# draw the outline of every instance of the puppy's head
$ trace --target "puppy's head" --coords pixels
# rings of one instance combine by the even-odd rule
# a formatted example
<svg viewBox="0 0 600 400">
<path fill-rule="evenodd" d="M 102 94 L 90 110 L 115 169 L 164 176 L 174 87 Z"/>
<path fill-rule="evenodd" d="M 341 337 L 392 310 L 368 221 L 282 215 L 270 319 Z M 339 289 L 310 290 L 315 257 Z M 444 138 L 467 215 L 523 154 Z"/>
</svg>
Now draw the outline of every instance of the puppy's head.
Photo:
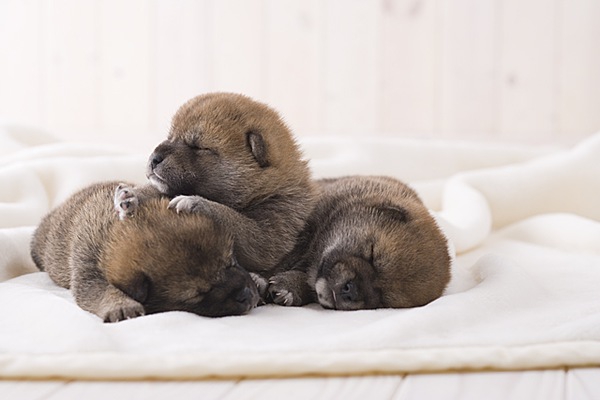
<svg viewBox="0 0 600 400">
<path fill-rule="evenodd" d="M 308 179 L 308 169 L 289 130 L 276 112 L 267 106 L 242 95 L 226 93 L 213 93 L 196 97 L 187 102 L 176 112 L 168 138 L 155 149 L 148 162 L 147 175 L 151 183 L 163 193 L 171 197 L 177 195 L 199 195 L 237 209 L 245 208 L 254 200 L 273 193 L 284 188 L 287 182 L 296 182 L 300 179 Z"/>
<path fill-rule="evenodd" d="M 348 210 L 344 223 L 333 230 L 315 275 L 310 277 L 317 293 L 320 304 L 327 308 L 345 310 L 412 307 L 427 304 L 441 295 L 449 280 L 450 258 L 445 238 L 426 209 L 409 203 L 401 206 L 394 204 L 374 204 Z"/>
<path fill-rule="evenodd" d="M 146 313 L 179 310 L 212 317 L 244 314 L 256 306 L 258 299 L 257 289 L 249 274 L 237 264 L 232 254 L 233 242 L 229 234 L 219 225 L 204 215 L 180 215 L 167 209 L 168 200 L 161 199 L 150 201 L 137 209 L 134 215 L 116 223 L 108 239 L 103 261 L 108 281 L 144 306 Z"/>
</svg>

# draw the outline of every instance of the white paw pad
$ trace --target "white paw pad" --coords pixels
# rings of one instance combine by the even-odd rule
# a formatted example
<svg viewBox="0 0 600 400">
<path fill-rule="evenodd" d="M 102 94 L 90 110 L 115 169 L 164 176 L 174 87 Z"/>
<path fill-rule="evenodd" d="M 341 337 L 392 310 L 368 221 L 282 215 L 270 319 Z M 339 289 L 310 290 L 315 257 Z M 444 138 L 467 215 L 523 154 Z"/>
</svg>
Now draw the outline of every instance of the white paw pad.
<svg viewBox="0 0 600 400">
<path fill-rule="evenodd" d="M 117 213 L 120 220 L 123 220 L 133 214 L 139 203 L 139 201 L 132 189 L 128 186 L 124 184 L 120 184 L 116 189 L 114 196 L 114 208 Z"/>
<path fill-rule="evenodd" d="M 198 202 L 194 196 L 188 196 L 182 195 L 174 198 L 170 201 L 168 208 L 174 210 L 178 213 L 183 212 L 191 213 L 198 204 Z"/>
</svg>

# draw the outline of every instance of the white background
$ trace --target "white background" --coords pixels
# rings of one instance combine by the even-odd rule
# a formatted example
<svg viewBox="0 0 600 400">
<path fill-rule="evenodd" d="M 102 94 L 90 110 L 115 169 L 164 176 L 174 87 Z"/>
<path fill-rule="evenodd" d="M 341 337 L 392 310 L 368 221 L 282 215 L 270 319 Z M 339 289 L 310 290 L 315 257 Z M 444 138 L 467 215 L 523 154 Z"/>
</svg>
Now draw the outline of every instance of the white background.
<svg viewBox="0 0 600 400">
<path fill-rule="evenodd" d="M 241 92 L 267 103 L 281 112 L 296 135 L 376 135 L 452 139 L 471 139 L 504 142 L 571 144 L 600 129 L 600 0 L 353 0 L 0 0 L 0 119 L 38 126 L 68 140 L 103 142 L 126 146 L 155 144 L 166 136 L 172 114 L 184 101 L 200 93 L 219 90 Z"/>
</svg>

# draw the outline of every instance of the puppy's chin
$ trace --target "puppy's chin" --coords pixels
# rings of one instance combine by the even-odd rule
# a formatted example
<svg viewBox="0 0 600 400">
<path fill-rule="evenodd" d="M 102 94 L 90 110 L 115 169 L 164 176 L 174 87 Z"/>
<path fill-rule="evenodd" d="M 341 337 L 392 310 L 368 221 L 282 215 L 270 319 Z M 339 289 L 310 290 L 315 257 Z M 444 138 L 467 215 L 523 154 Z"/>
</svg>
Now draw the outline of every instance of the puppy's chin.
<svg viewBox="0 0 600 400">
<path fill-rule="evenodd" d="M 315 291 L 316 291 L 319 303 L 325 308 L 332 309 L 336 309 L 336 300 L 334 291 L 331 288 L 329 284 L 325 278 L 321 277 L 322 278 L 318 278 L 315 284 Z"/>
<path fill-rule="evenodd" d="M 169 191 L 169 186 L 159 177 L 155 174 L 153 173 L 148 175 L 148 179 L 151 185 L 163 194 L 164 194 L 168 195 Z"/>
</svg>

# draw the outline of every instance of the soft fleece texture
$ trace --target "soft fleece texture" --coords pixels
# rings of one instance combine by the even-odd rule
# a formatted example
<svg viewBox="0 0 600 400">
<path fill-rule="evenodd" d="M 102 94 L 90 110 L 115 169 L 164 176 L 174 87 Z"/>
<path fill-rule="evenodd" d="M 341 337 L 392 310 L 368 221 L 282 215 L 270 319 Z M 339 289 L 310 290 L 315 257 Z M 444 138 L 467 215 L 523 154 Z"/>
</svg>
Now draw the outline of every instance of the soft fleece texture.
<svg viewBox="0 0 600 400">
<path fill-rule="evenodd" d="M 182 312 L 161 313 L 109 325 L 77 307 L 69 291 L 56 286 L 45 273 L 36 272 L 29 255 L 29 239 L 41 216 L 82 186 L 104 179 L 143 181 L 147 154 L 131 154 L 90 146 L 61 143 L 33 131 L 4 127 L 0 129 L 0 370 L 1 377 L 44 378 L 49 377 L 111 379 L 273 376 L 492 369 L 517 369 L 600 365 L 600 133 L 570 149 L 535 149 L 395 139 L 314 139 L 300 141 L 316 177 L 356 174 L 387 174 L 410 182 L 436 213 L 457 252 L 452 281 L 446 295 L 424 307 L 400 310 L 385 309 L 350 312 L 329 311 L 315 305 L 298 308 L 262 306 L 245 316 L 210 319 Z"/>
</svg>

